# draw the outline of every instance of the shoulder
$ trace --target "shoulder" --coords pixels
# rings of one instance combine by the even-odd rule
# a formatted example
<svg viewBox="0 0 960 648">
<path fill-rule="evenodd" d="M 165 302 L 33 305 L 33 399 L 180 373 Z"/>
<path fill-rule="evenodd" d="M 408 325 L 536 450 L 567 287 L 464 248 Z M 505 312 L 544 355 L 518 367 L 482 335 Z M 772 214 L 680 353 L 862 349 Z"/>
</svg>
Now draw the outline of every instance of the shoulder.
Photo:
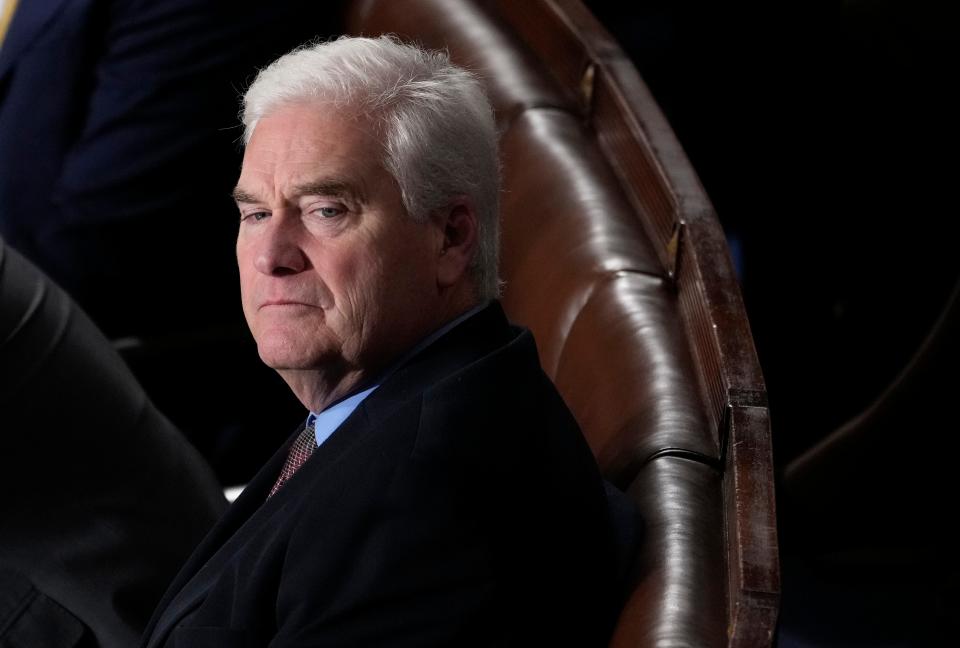
<svg viewBox="0 0 960 648">
<path fill-rule="evenodd" d="M 557 446 L 575 446 L 580 453 L 582 436 L 575 420 L 554 385 L 542 370 L 532 334 L 527 330 L 514 328 L 508 340 L 472 362 L 450 373 L 427 388 L 423 393 L 417 446 L 421 451 L 431 442 L 467 447 L 471 455 L 486 447 L 504 456 L 509 456 L 508 449 L 514 453 L 528 452 L 545 443 Z"/>
</svg>

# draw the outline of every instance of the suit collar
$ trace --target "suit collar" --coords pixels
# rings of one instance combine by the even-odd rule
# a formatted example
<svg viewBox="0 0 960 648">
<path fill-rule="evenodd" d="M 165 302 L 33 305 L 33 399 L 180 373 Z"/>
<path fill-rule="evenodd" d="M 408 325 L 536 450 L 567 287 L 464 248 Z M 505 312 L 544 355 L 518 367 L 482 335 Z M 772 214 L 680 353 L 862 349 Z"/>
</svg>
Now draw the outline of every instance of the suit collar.
<svg viewBox="0 0 960 648">
<path fill-rule="evenodd" d="M 11 70 L 15 62 L 26 49 L 40 36 L 47 24 L 56 18 L 60 6 L 64 4 L 66 0 L 20 0 L 17 6 L 7 34 L 0 49 L 0 81 Z"/>
<path fill-rule="evenodd" d="M 379 418 L 392 403 L 418 395 L 440 379 L 458 371 L 517 337 L 520 331 L 510 326 L 499 302 L 493 301 L 481 310 L 459 323 L 440 337 L 434 340 L 395 370 L 389 377 L 364 403 L 373 418 Z"/>
</svg>

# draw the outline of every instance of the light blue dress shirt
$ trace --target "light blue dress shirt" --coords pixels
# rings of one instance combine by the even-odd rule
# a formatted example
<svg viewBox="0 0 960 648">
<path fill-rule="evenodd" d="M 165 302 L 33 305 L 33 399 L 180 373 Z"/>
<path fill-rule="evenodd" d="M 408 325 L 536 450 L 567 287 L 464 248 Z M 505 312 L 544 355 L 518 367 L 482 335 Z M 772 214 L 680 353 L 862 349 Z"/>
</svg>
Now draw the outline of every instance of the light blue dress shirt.
<svg viewBox="0 0 960 648">
<path fill-rule="evenodd" d="M 380 385 L 376 385 L 338 402 L 319 413 L 310 413 L 307 419 L 307 425 L 314 421 L 316 441 L 318 447 L 328 439 L 333 433 L 349 416 L 363 400 Z"/>
</svg>

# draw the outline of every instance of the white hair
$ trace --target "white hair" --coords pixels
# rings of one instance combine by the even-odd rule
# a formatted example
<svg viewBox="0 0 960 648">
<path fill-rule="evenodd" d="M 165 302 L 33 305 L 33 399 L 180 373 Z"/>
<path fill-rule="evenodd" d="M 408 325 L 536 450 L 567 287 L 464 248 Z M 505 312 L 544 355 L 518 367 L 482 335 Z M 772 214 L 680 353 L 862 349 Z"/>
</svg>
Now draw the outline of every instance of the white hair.
<svg viewBox="0 0 960 648">
<path fill-rule="evenodd" d="M 449 205 L 456 196 L 468 196 L 478 217 L 478 245 L 470 267 L 479 299 L 497 298 L 500 285 L 497 272 L 499 237 L 499 170 L 496 129 L 493 112 L 479 79 L 472 73 L 451 63 L 446 52 L 426 50 L 400 42 L 395 36 L 372 38 L 344 37 L 334 40 L 304 46 L 284 55 L 262 70 L 244 95 L 242 118 L 245 127 L 244 142 L 248 143 L 259 120 L 282 104 L 315 100 L 333 104 L 371 119 L 384 139 L 384 166 L 397 182 L 405 208 L 412 218 L 422 222 L 434 211 Z"/>
</svg>

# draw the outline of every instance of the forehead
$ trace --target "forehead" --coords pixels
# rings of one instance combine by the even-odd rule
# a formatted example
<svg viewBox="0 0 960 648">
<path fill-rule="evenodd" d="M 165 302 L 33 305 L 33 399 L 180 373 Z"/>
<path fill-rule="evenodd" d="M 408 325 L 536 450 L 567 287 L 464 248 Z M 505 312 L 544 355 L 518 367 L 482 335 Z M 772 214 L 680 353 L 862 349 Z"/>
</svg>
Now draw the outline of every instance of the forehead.
<svg viewBox="0 0 960 648">
<path fill-rule="evenodd" d="M 381 162 L 382 146 L 369 119 L 353 116 L 348 109 L 318 102 L 282 104 L 261 118 L 254 129 L 245 151 L 239 184 L 245 188 L 248 183 L 300 183 L 327 176 L 361 182 L 370 176 L 384 173 Z"/>
</svg>

